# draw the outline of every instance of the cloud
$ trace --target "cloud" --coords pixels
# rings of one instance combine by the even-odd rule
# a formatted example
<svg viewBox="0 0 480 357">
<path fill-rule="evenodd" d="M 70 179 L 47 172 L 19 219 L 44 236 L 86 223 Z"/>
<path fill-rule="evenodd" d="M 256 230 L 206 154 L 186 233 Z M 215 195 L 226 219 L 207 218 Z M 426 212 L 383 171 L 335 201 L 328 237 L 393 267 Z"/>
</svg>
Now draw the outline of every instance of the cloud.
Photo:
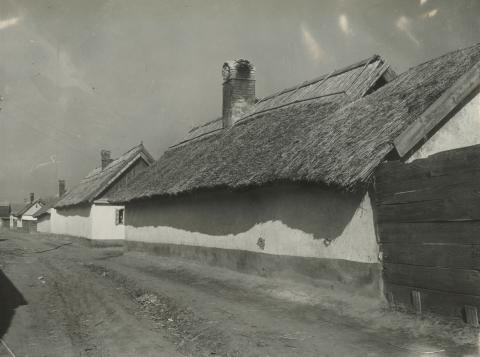
<svg viewBox="0 0 480 357">
<path fill-rule="evenodd" d="M 301 28 L 303 43 L 313 60 L 318 61 L 319 61 L 323 58 L 324 52 L 321 47 L 320 45 L 307 28 L 304 24 L 301 24 Z"/>
<path fill-rule="evenodd" d="M 418 46 L 420 45 L 420 43 L 416 37 L 415 37 L 411 28 L 411 20 L 408 18 L 404 16 L 400 16 L 396 22 L 396 26 L 398 29 L 406 34 L 408 38 Z"/>
<path fill-rule="evenodd" d="M 86 92 L 92 92 L 91 86 L 88 85 L 83 79 L 75 65 L 73 63 L 70 56 L 66 51 L 60 50 L 58 53 L 57 57 L 59 72 L 61 75 L 59 79 L 60 81 L 59 85 L 66 87 L 76 87 Z"/>
<path fill-rule="evenodd" d="M 0 20 L 0 30 L 2 30 L 15 25 L 19 22 L 20 18 L 18 17 L 15 17 L 7 19 L 3 20 Z"/>
<path fill-rule="evenodd" d="M 422 18 L 432 18 L 437 15 L 438 11 L 438 9 L 434 9 L 432 10 L 427 12 L 422 15 Z"/>
<path fill-rule="evenodd" d="M 342 31 L 345 35 L 350 35 L 353 33 L 350 26 L 347 16 L 345 14 L 341 14 L 339 17 L 339 26 Z"/>
<path fill-rule="evenodd" d="M 57 155 L 51 155 L 50 157 L 50 161 L 45 162 L 37 164 L 36 166 L 32 166 L 31 170 L 30 168 L 30 173 L 32 173 L 36 170 L 42 167 L 47 166 L 54 164 L 61 163 L 61 161 L 57 161 L 56 156 Z"/>
</svg>

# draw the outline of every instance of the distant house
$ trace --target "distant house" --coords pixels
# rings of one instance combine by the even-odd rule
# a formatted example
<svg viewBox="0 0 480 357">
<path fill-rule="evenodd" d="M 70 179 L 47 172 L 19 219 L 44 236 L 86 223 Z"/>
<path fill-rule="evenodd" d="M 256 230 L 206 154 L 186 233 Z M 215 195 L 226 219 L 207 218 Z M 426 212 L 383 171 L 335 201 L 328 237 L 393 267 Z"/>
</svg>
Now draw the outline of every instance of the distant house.
<svg viewBox="0 0 480 357">
<path fill-rule="evenodd" d="M 153 163 L 153 158 L 141 143 L 116 159 L 110 159 L 110 151 L 102 150 L 101 155 L 101 166 L 96 168 L 91 172 L 75 187 L 67 191 L 63 197 L 55 204 L 50 216 L 51 233 L 62 234 L 98 240 L 105 242 L 111 242 L 124 239 L 124 205 L 112 205 L 102 200 L 103 196 L 124 188 L 130 182 L 140 173 Z"/>
<path fill-rule="evenodd" d="M 25 203 L 12 203 L 10 204 L 11 210 L 10 208 L 9 227 L 11 229 L 15 229 L 17 225 L 16 223 L 17 219 L 17 214 L 25 207 Z"/>
<path fill-rule="evenodd" d="M 58 196 L 49 199 L 45 199 L 45 205 L 38 211 L 33 215 L 37 220 L 37 231 L 44 233 L 52 233 L 51 222 L 51 215 L 54 207 L 63 196 L 66 191 L 66 187 L 65 180 L 59 180 L 58 185 L 59 185 L 58 190 Z"/>
<path fill-rule="evenodd" d="M 42 208 L 46 203 L 41 199 L 34 200 L 34 193 L 30 193 L 30 202 L 26 204 L 18 210 L 12 211 L 10 217 L 10 229 L 18 229 L 27 232 L 36 231 L 36 219 L 33 215 Z"/>
<path fill-rule="evenodd" d="M 3 228 L 9 228 L 9 224 L 11 209 L 10 203 L 0 203 L 0 229 Z"/>
<path fill-rule="evenodd" d="M 170 148 L 164 155 L 132 184 L 106 197 L 109 201 L 126 207 L 126 242 L 128 247 L 156 252 L 160 254 L 195 258 L 210 263 L 269 276 L 307 276 L 324 281 L 342 283 L 355 291 L 378 291 L 382 268 L 391 301 L 403 301 L 410 305 L 419 297 L 427 299 L 436 292 L 441 297 L 443 287 L 454 284 L 453 276 L 461 277 L 462 287 L 470 294 L 477 293 L 480 284 L 478 272 L 467 273 L 457 267 L 478 267 L 478 259 L 469 237 L 478 237 L 478 202 L 473 185 L 479 181 L 480 147 L 472 146 L 480 143 L 480 45 L 449 53 L 412 68 L 396 77 L 380 57 L 375 57 L 256 101 L 254 94 L 254 69 L 246 60 L 224 63 L 223 117 L 191 131 L 186 139 Z M 470 301 L 436 299 L 457 314 L 464 305 L 480 306 L 480 292 L 476 295 L 462 295 Z M 458 170 L 475 170 L 460 184 L 455 176 L 442 176 L 445 162 Z M 383 168 L 378 182 L 374 173 L 388 161 L 394 162 L 395 173 Z M 436 180 L 432 189 L 417 191 L 415 185 Z M 408 196 L 422 201 L 402 206 L 402 197 Z M 417 276 L 411 265 L 421 266 L 432 263 Z M 442 238 L 449 245 L 425 245 L 421 242 L 439 242 Z M 418 243 L 414 249 L 402 243 L 402 239 Z M 466 199 L 469 203 L 462 209 L 452 212 L 450 207 L 459 207 Z M 447 150 L 471 147 L 454 155 Z M 456 196 L 440 197 L 446 192 L 462 192 Z M 451 252 L 450 244 L 464 244 Z M 431 166 L 416 164 L 426 159 Z M 438 233 L 427 236 L 432 228 Z M 438 198 L 428 201 L 429 194 Z M 460 233 L 463 241 L 455 241 Z M 438 220 L 443 226 L 432 224 Z"/>
</svg>

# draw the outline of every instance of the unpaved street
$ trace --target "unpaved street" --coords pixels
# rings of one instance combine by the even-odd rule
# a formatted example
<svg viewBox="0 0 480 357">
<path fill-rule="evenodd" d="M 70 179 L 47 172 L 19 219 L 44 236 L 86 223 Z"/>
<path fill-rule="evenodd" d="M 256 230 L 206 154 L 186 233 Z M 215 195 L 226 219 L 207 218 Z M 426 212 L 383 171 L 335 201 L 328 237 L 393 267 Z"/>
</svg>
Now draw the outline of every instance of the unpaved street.
<svg viewBox="0 0 480 357">
<path fill-rule="evenodd" d="M 123 248 L 91 248 L 72 238 L 7 232 L 0 233 L 1 302 L 0 331 L 3 335 L 0 356 L 68 357 L 74 356 L 282 356 L 473 356 L 478 354 L 475 344 L 477 332 L 457 324 L 446 326 L 437 321 L 420 320 L 400 313 L 372 312 L 364 315 L 348 311 L 348 302 L 336 303 L 319 288 L 302 289 L 297 285 L 289 287 L 265 278 L 248 276 L 216 268 L 204 267 L 194 263 L 133 253 L 124 254 Z"/>
</svg>

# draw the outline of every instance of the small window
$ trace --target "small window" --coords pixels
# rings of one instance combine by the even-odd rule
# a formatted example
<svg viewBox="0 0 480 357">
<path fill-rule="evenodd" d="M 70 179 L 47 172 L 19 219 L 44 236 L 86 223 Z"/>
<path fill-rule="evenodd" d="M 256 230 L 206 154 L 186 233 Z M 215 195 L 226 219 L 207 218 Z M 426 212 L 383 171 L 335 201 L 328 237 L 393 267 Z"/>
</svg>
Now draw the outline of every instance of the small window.
<svg viewBox="0 0 480 357">
<path fill-rule="evenodd" d="M 115 220 L 115 224 L 118 225 L 124 224 L 124 209 L 118 209 L 115 211 L 116 215 Z"/>
</svg>

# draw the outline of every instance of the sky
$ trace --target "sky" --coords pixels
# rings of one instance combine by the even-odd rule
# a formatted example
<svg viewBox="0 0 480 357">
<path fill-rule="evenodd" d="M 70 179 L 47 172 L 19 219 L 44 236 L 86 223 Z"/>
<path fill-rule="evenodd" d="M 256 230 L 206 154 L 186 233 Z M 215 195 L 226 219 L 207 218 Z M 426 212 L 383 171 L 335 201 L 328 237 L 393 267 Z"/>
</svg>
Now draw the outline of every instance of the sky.
<svg viewBox="0 0 480 357">
<path fill-rule="evenodd" d="M 235 0 L 0 0 L 0 201 L 22 202 L 32 191 L 38 198 L 57 194 L 57 179 L 65 179 L 69 188 L 100 163 L 100 149 L 108 149 L 116 157 L 142 141 L 156 160 L 170 146 L 182 138 L 192 127 L 221 116 L 221 69 L 224 61 L 241 58 L 249 59 L 256 66 L 256 91 L 259 98 L 376 54 L 382 55 L 395 71 L 399 73 L 426 60 L 456 49 L 472 45 L 480 41 L 480 0 L 474 0 Z"/>
</svg>

